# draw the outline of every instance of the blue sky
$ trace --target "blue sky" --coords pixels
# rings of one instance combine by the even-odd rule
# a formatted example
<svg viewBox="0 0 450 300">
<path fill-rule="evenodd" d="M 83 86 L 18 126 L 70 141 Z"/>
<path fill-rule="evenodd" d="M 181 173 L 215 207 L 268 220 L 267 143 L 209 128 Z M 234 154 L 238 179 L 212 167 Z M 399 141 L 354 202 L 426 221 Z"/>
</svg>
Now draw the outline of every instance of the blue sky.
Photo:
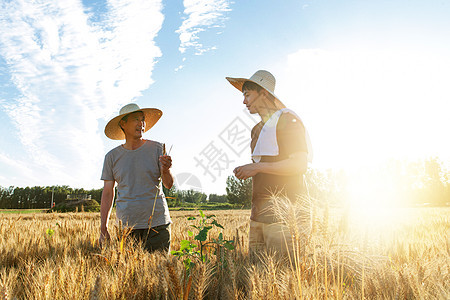
<svg viewBox="0 0 450 300">
<path fill-rule="evenodd" d="M 104 126 L 126 103 L 135 102 L 142 107 L 157 107 L 164 112 L 163 118 L 144 136 L 172 146 L 173 172 L 182 188 L 200 187 L 207 193 L 225 193 L 225 179 L 237 165 L 250 162 L 249 130 L 259 120 L 244 110 L 241 94 L 225 80 L 226 76 L 249 77 L 258 69 L 270 70 L 277 78 L 276 94 L 301 117 L 311 135 L 315 158 L 311 168 L 354 169 L 378 164 L 389 159 L 422 159 L 437 155 L 445 164 L 450 161 L 449 121 L 450 93 L 448 86 L 450 75 L 450 1 L 444 1 L 207 1 L 151 1 L 147 0 L 95 1 L 58 0 L 52 1 L 2 1 L 0 7 L 0 118 L 3 126 L 0 138 L 0 186 L 68 185 L 72 187 L 101 188 L 100 174 L 105 153 L 121 143 L 109 140 L 103 134 Z"/>
</svg>

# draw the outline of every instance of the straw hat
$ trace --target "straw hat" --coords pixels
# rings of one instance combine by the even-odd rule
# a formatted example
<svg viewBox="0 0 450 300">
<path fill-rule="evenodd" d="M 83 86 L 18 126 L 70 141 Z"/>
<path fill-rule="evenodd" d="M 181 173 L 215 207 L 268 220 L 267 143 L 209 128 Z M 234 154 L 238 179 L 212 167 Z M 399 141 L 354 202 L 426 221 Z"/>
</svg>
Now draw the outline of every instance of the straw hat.
<svg viewBox="0 0 450 300">
<path fill-rule="evenodd" d="M 237 89 L 242 92 L 242 88 L 245 82 L 249 81 L 259 85 L 263 88 L 273 96 L 275 97 L 277 104 L 281 109 L 286 107 L 281 101 L 278 96 L 276 96 L 274 92 L 275 88 L 276 81 L 274 76 L 269 72 L 265 70 L 259 70 L 248 79 L 246 78 L 238 78 L 226 77 L 227 80 Z"/>
<path fill-rule="evenodd" d="M 154 108 L 143 108 L 141 109 L 138 105 L 134 103 L 130 103 L 121 108 L 118 116 L 114 117 L 113 119 L 108 122 L 105 128 L 105 135 L 109 138 L 115 140 L 121 140 L 125 139 L 125 135 L 120 126 L 119 123 L 122 118 L 127 115 L 139 111 L 144 113 L 146 125 L 145 126 L 144 132 L 148 131 L 151 128 L 155 125 L 162 115 L 162 111 L 158 109 Z"/>
</svg>

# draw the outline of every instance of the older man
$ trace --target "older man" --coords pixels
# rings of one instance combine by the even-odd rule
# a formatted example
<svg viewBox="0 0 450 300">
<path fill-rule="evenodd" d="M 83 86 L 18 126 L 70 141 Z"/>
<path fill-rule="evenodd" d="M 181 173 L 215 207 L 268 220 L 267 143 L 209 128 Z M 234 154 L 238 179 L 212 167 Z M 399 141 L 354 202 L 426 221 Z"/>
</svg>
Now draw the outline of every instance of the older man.
<svg viewBox="0 0 450 300">
<path fill-rule="evenodd" d="M 170 227 L 171 221 L 166 200 L 162 190 L 162 184 L 169 189 L 173 186 L 173 177 L 170 170 L 172 163 L 171 157 L 166 155 L 164 144 L 154 141 L 143 139 L 143 134 L 151 128 L 161 117 L 162 113 L 159 109 L 151 108 L 141 108 L 137 105 L 133 103 L 123 106 L 118 115 L 108 122 L 105 128 L 105 133 L 108 138 L 115 140 L 125 140 L 125 143 L 113 149 L 106 154 L 101 179 L 105 182 L 101 200 L 101 224 L 100 243 L 109 238 L 108 222 L 114 197 L 114 187 L 117 182 L 117 190 L 116 209 L 117 219 L 125 226 L 132 228 L 131 235 L 143 243 L 144 248 L 150 252 L 157 250 L 168 252 L 170 247 Z"/>
</svg>

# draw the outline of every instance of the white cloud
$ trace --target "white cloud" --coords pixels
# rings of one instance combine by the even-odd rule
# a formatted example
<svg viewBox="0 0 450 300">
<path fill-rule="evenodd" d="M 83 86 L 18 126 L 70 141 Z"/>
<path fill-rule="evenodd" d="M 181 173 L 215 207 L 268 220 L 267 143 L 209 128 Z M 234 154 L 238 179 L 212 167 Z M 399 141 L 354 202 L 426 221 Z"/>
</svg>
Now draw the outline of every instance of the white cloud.
<svg viewBox="0 0 450 300">
<path fill-rule="evenodd" d="M 22 176 L 22 180 L 30 182 L 32 178 L 32 169 L 29 168 L 26 163 L 22 162 L 16 160 L 11 158 L 11 157 L 4 153 L 0 152 L 0 165 L 2 165 L 3 170 L 7 169 L 10 172 L 16 172 Z M 12 183 L 10 184 L 6 181 L 15 176 L 10 173 L 9 172 L 8 177 L 2 176 L 2 183 L 4 186 L 15 185 Z"/>
<path fill-rule="evenodd" d="M 151 75 L 156 58 L 162 55 L 154 40 L 162 25 L 163 19 L 161 1 L 131 0 L 127 1 L 111 0 L 107 2 L 107 9 L 98 21 L 91 21 L 90 16 L 94 13 L 87 10 L 79 0 L 61 0 L 41 3 L 33 1 L 14 1 L 0 4 L 0 54 L 7 63 L 13 84 L 21 94 L 19 98 L 6 100 L 2 107 L 17 126 L 20 141 L 26 150 L 29 167 L 49 172 L 45 176 L 59 182 L 70 178 L 74 184 L 92 185 L 92 174 L 98 179 L 104 152 L 97 120 L 111 116 L 120 106 L 136 97 L 152 83 Z"/>
<path fill-rule="evenodd" d="M 225 18 L 223 14 L 230 10 L 230 2 L 225 0 L 184 0 L 183 3 L 185 8 L 184 13 L 187 17 L 183 22 L 179 29 L 175 32 L 179 33 L 180 43 L 179 52 L 184 53 L 189 48 L 195 48 L 197 56 L 206 52 L 216 49 L 214 46 L 206 47 L 199 42 L 199 34 L 207 29 L 221 27 Z"/>
</svg>

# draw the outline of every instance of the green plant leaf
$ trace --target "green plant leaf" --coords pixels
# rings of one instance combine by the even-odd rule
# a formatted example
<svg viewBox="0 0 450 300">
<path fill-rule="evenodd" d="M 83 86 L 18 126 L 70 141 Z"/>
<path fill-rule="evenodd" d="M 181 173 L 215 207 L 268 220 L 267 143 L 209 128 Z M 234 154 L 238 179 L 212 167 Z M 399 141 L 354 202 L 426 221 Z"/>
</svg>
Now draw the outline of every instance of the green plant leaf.
<svg viewBox="0 0 450 300">
<path fill-rule="evenodd" d="M 196 220 L 196 218 L 191 216 L 192 217 L 188 217 L 187 220 Z"/>
<path fill-rule="evenodd" d="M 188 236 L 192 237 L 194 235 L 192 231 L 188 231 Z"/>
<path fill-rule="evenodd" d="M 202 242 L 202 241 L 206 241 L 208 232 L 208 231 L 212 228 L 208 226 L 206 227 L 205 227 L 201 230 L 200 231 L 195 237 L 195 239 Z"/>
<path fill-rule="evenodd" d="M 190 258 L 186 258 L 183 262 L 186 270 L 189 270 L 190 266 L 191 268 L 192 262 Z"/>
<path fill-rule="evenodd" d="M 188 250 L 193 248 L 194 245 L 193 244 L 192 245 L 190 241 L 186 240 L 182 240 L 180 243 L 180 251 Z"/>
<path fill-rule="evenodd" d="M 183 254 L 183 252 L 178 250 L 177 252 L 177 250 L 173 250 L 172 252 L 171 250 L 171 254 L 175 256 L 182 256 Z"/>
<path fill-rule="evenodd" d="M 233 244 L 231 243 L 233 242 L 227 241 L 224 245 L 225 248 L 229 250 L 234 250 L 235 248 Z"/>
<path fill-rule="evenodd" d="M 215 220 L 213 220 L 212 224 L 220 228 L 224 229 L 224 227 Z"/>
<path fill-rule="evenodd" d="M 202 210 L 199 210 L 200 216 L 203 218 L 205 218 L 205 215 Z"/>
<path fill-rule="evenodd" d="M 53 230 L 49 228 L 46 230 L 46 234 L 50 237 L 54 234 L 54 230 Z"/>
</svg>

